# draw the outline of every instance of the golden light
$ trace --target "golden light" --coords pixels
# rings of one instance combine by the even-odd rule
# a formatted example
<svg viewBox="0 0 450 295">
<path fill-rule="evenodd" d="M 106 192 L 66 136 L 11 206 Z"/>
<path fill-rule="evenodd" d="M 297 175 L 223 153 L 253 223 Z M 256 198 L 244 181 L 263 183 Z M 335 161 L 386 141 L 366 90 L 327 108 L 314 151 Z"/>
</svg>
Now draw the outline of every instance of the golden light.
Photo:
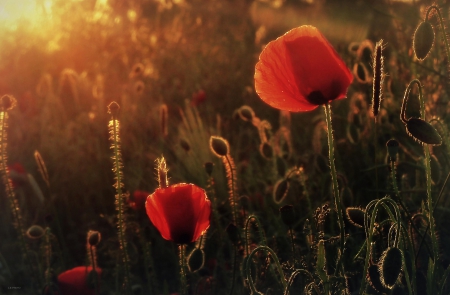
<svg viewBox="0 0 450 295">
<path fill-rule="evenodd" d="M 12 28 L 16 26 L 19 21 L 26 21 L 31 24 L 36 24 L 45 17 L 51 17 L 51 12 L 52 0 L 2 0 L 0 3 L 0 25 Z"/>
</svg>

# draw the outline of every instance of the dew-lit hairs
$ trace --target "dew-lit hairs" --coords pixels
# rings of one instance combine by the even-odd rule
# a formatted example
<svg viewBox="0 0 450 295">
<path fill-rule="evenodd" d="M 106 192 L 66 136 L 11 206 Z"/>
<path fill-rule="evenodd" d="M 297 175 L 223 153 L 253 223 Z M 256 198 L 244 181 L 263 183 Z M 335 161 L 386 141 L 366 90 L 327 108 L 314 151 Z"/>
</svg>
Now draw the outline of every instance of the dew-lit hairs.
<svg viewBox="0 0 450 295">
<path fill-rule="evenodd" d="M 120 107 L 116 102 L 113 102 L 108 105 L 108 112 L 111 116 L 111 119 L 108 124 L 110 137 L 109 138 L 113 152 L 112 160 L 113 162 L 113 169 L 115 182 L 113 186 L 116 190 L 115 202 L 117 214 L 117 223 L 120 247 L 124 269 L 124 287 L 128 295 L 130 292 L 130 279 L 129 258 L 127 250 L 127 243 L 125 235 L 125 230 L 126 224 L 124 212 L 124 195 L 122 190 L 123 188 L 123 174 L 122 169 L 123 167 L 120 140 L 120 124 L 118 119 L 118 115 Z"/>
</svg>

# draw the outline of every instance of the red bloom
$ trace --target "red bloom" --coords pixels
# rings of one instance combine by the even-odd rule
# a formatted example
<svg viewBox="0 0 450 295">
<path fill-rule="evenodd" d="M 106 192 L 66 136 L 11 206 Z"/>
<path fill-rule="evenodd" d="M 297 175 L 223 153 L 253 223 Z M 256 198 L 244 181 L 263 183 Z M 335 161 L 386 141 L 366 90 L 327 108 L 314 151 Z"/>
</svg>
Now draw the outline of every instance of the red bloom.
<svg viewBox="0 0 450 295">
<path fill-rule="evenodd" d="M 147 198 L 146 205 L 147 214 L 164 239 L 172 241 L 178 244 L 183 244 L 195 241 L 206 231 L 210 224 L 211 204 L 207 198 L 204 190 L 192 184 L 180 183 L 164 188 L 159 188 Z"/>
<path fill-rule="evenodd" d="M 61 273 L 58 277 L 58 283 L 61 294 L 68 295 L 95 295 L 95 289 L 94 285 L 89 286 L 88 274 L 92 271 L 92 267 L 80 266 Z M 102 270 L 98 268 L 95 268 L 99 278 L 101 274 Z"/>
<path fill-rule="evenodd" d="M 353 79 L 352 74 L 343 61 L 321 33 L 313 26 L 301 26 L 290 31 L 268 44 L 261 53 L 255 68 L 255 88 L 260 98 L 274 108 L 290 111 L 306 111 L 313 110 L 318 106 L 346 96 L 347 90 Z"/>
</svg>

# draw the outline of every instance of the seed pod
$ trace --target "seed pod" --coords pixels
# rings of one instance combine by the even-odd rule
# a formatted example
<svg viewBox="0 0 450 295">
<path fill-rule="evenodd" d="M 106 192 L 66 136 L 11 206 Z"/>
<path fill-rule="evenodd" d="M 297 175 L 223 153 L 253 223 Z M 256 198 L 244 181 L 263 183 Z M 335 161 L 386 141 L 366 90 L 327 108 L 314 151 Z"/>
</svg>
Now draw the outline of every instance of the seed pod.
<svg viewBox="0 0 450 295">
<path fill-rule="evenodd" d="M 9 95 L 3 95 L 0 100 L 1 105 L 1 109 L 2 111 L 6 111 L 10 110 L 15 107 L 16 103 L 16 99 L 13 96 Z"/>
<path fill-rule="evenodd" d="M 190 272 L 195 272 L 202 268 L 204 265 L 205 258 L 205 254 L 203 250 L 198 248 L 194 248 L 194 249 L 189 255 L 187 258 L 188 266 Z"/>
<path fill-rule="evenodd" d="M 433 45 L 435 36 L 434 30 L 430 22 L 424 20 L 417 28 L 414 34 L 413 41 L 413 48 L 416 56 L 419 61 L 421 61 L 425 59 L 429 53 Z"/>
<path fill-rule="evenodd" d="M 252 122 L 252 121 L 255 116 L 255 114 L 252 108 L 248 106 L 244 105 L 238 109 L 238 112 L 239 116 L 242 120 Z"/>
<path fill-rule="evenodd" d="M 289 188 L 289 180 L 287 179 L 282 179 L 278 181 L 277 182 L 274 187 L 273 194 L 273 198 L 274 202 L 278 204 L 282 202 L 287 195 Z"/>
<path fill-rule="evenodd" d="M 211 175 L 213 171 L 214 163 L 210 162 L 206 162 L 204 165 L 206 173 L 209 175 L 207 176 L 211 176 Z"/>
<path fill-rule="evenodd" d="M 190 146 L 188 142 L 184 139 L 180 139 L 180 146 L 187 152 L 191 151 L 190 150 Z"/>
<path fill-rule="evenodd" d="M 346 214 L 348 219 L 351 224 L 357 227 L 362 228 L 364 227 L 364 220 L 365 212 L 363 209 L 354 207 L 350 207 L 346 209 Z"/>
<path fill-rule="evenodd" d="M 355 63 L 353 67 L 353 73 L 356 78 L 357 82 L 362 84 L 366 84 L 370 82 L 370 75 L 368 71 L 366 66 L 361 62 L 357 63 Z"/>
<path fill-rule="evenodd" d="M 293 205 L 285 205 L 279 209 L 281 218 L 284 224 L 288 225 L 290 227 L 295 223 L 296 219 L 295 213 Z"/>
<path fill-rule="evenodd" d="M 114 101 L 112 102 L 108 105 L 108 113 L 114 116 L 116 116 L 118 114 L 120 107 L 118 103 Z"/>
<path fill-rule="evenodd" d="M 398 152 L 399 145 L 398 141 L 394 139 L 391 139 L 387 141 L 386 145 L 389 156 L 392 159 L 390 160 L 396 159 Z"/>
<path fill-rule="evenodd" d="M 210 147 L 212 151 L 216 156 L 220 157 L 224 157 L 228 155 L 229 153 L 229 145 L 227 140 L 221 137 L 217 136 L 211 136 L 210 139 Z"/>
<path fill-rule="evenodd" d="M 427 122 L 421 119 L 417 118 L 409 118 L 406 123 L 406 129 L 409 135 L 418 141 L 423 144 L 437 145 L 441 145 L 442 141 L 442 138 L 433 126 Z"/>
<path fill-rule="evenodd" d="M 382 285 L 388 289 L 392 289 L 400 275 L 402 269 L 402 265 L 403 255 L 401 250 L 395 247 L 391 247 L 383 252 L 379 266 L 379 271 L 381 275 L 380 277 Z"/>
<path fill-rule="evenodd" d="M 381 282 L 380 278 L 380 274 L 377 265 L 370 265 L 368 269 L 368 275 L 367 273 L 368 279 L 368 281 L 372 288 L 379 292 L 381 292 L 385 291 L 385 289 Z"/>
<path fill-rule="evenodd" d="M 101 235 L 100 232 L 96 231 L 89 231 L 88 234 L 88 242 L 90 246 L 97 246 L 99 243 L 101 239 Z"/>
<path fill-rule="evenodd" d="M 34 225 L 29 228 L 28 229 L 26 232 L 27 237 L 28 237 L 31 239 L 37 239 L 41 238 L 44 234 L 45 232 L 43 228 L 41 226 L 37 225 Z"/>
</svg>

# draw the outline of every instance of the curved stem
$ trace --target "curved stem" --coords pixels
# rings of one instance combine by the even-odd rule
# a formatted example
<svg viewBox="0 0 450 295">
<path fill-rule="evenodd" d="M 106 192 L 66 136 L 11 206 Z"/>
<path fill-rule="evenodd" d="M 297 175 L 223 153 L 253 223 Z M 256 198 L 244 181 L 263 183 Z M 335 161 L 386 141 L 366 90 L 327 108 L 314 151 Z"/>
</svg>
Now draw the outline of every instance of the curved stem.
<svg viewBox="0 0 450 295">
<path fill-rule="evenodd" d="M 334 145 L 332 124 L 331 109 L 330 105 L 328 103 L 324 105 L 327 126 L 327 130 L 329 151 L 329 159 L 331 172 L 333 191 L 335 206 L 337 213 L 340 232 L 340 252 L 335 273 L 336 276 L 341 268 L 340 266 L 342 262 L 342 257 L 344 249 L 345 237 L 344 223 L 343 219 L 342 208 L 339 192 L 335 163 L 334 150 Z"/>
<path fill-rule="evenodd" d="M 282 285 L 285 291 L 288 286 L 284 278 L 284 274 L 277 256 L 275 252 L 270 248 L 266 246 L 258 246 L 253 250 L 247 258 L 245 268 L 245 273 L 247 277 L 249 284 L 252 293 L 263 295 L 264 294 L 258 291 L 257 291 L 252 278 L 249 265 L 253 257 L 256 253 L 257 252 L 261 250 L 268 252 L 272 257 L 280 276 Z"/>
<path fill-rule="evenodd" d="M 447 56 L 447 60 L 450 61 L 450 49 L 445 29 L 444 21 L 442 17 L 439 9 L 440 8 L 435 5 L 433 5 L 429 7 L 427 11 L 425 21 L 428 21 L 429 15 L 432 9 L 433 10 L 434 9 L 437 13 L 439 20 L 441 28 L 442 37 L 444 40 Z"/>
<path fill-rule="evenodd" d="M 244 231 L 245 239 L 245 251 L 246 255 L 248 255 L 250 251 L 249 250 L 249 225 L 252 220 L 254 221 L 257 227 L 260 241 L 262 244 L 263 245 L 267 245 L 267 242 L 261 230 L 261 224 L 258 218 L 254 215 L 250 215 L 247 219 L 245 225 Z"/>
</svg>

